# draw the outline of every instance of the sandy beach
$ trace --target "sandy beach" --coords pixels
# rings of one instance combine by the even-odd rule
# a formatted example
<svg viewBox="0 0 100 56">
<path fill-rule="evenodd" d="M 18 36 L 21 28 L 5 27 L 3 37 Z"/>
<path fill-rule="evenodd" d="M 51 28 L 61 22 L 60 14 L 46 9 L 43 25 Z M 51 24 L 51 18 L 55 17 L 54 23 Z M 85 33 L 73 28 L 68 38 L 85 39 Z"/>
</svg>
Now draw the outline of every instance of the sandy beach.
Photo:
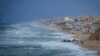
<svg viewBox="0 0 100 56">
<path fill-rule="evenodd" d="M 98 56 L 100 56 L 100 41 L 92 40 L 88 40 L 90 35 L 92 34 L 86 33 L 88 34 L 84 34 L 80 31 L 71 30 L 70 33 L 73 33 L 73 36 L 74 34 L 76 39 L 80 39 L 81 40 L 77 43 L 75 44 L 78 44 L 83 47 L 86 48 L 88 48 L 90 50 L 97 51 Z M 79 42 L 82 41 L 83 41 L 83 43 Z"/>
<path fill-rule="evenodd" d="M 92 51 L 96 51 L 97 52 L 97 56 L 100 56 L 100 41 L 94 40 L 89 40 L 89 36 L 92 34 L 89 33 L 85 34 L 80 31 L 71 30 L 69 31 L 70 30 L 65 30 L 58 29 L 58 32 L 60 30 L 61 32 L 67 34 L 71 34 L 75 36 L 72 38 L 78 39 L 78 41 L 72 43 L 79 45 L 84 48 L 88 49 Z"/>
<path fill-rule="evenodd" d="M 64 26 L 59 26 L 61 27 L 53 27 L 55 28 L 59 31 L 66 34 L 70 34 L 74 35 L 74 38 L 77 39 L 79 39 L 75 42 L 74 43 L 78 45 L 79 45 L 84 48 L 94 51 L 98 52 L 97 53 L 97 56 L 100 56 L 100 41 L 94 40 L 89 40 L 89 38 L 91 35 L 91 33 L 83 33 L 83 32 L 79 30 L 69 29 L 64 28 Z M 52 26 L 44 25 L 51 28 L 52 28 Z M 79 42 L 77 42 L 77 41 L 78 41 Z"/>
</svg>

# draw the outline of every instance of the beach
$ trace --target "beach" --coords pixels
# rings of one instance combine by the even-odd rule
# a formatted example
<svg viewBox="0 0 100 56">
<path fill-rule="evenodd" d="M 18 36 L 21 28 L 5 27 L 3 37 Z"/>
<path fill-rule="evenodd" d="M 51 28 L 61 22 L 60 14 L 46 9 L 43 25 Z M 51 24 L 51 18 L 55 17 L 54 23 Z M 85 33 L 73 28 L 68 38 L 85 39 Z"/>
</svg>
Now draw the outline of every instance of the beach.
<svg viewBox="0 0 100 56">
<path fill-rule="evenodd" d="M 31 24 L 27 23 L 29 24 L 23 24 L 7 25 L 2 25 L 0 26 L 4 28 L 0 30 L 1 34 L 0 32 L 0 56 L 96 56 L 96 51 L 90 50 L 89 50 L 86 48 L 81 47 L 79 44 L 71 42 L 61 42 L 61 40 L 66 39 L 66 40 L 73 39 L 74 36 L 76 36 L 67 32 L 65 33 L 61 31 L 53 29 L 50 26 L 49 28 L 38 26 Z"/>
<path fill-rule="evenodd" d="M 75 28 L 75 25 L 72 25 L 76 23 L 77 22 L 72 23 L 68 22 L 64 23 L 66 22 L 59 22 L 59 20 L 57 21 L 58 20 L 54 21 L 50 21 L 48 20 L 45 22 L 43 22 L 43 25 L 51 28 L 54 28 L 61 32 L 67 34 L 71 34 L 75 36 L 73 38 L 78 40 L 76 42 L 72 42 L 75 44 L 87 49 L 94 51 L 96 51 L 97 56 L 100 56 L 100 47 L 99 49 L 100 45 L 100 41 L 96 40 L 90 40 L 89 38 L 91 35 L 91 33 L 89 32 L 84 33 L 86 32 L 82 32 L 82 29 Z M 50 23 L 52 22 L 57 22 L 54 24 Z M 74 28 L 70 28 L 70 26 L 74 26 Z M 66 26 L 67 23 L 68 26 Z M 82 26 L 77 26 L 80 27 Z M 78 24 L 80 24 L 79 22 Z M 48 22 L 47 23 L 47 21 L 48 21 Z M 82 24 L 82 23 L 81 22 L 81 24 Z M 66 27 L 67 27 L 67 28 L 66 29 Z"/>
<path fill-rule="evenodd" d="M 89 40 L 89 38 L 91 34 L 87 33 L 88 34 L 84 34 L 80 31 L 71 30 L 70 33 L 73 33 L 73 36 L 74 34 L 76 39 L 79 39 L 84 42 L 82 44 L 79 40 L 79 43 L 76 43 L 85 48 L 87 48 L 91 50 L 97 51 L 98 56 L 100 56 L 100 41 L 94 40 Z"/>
</svg>

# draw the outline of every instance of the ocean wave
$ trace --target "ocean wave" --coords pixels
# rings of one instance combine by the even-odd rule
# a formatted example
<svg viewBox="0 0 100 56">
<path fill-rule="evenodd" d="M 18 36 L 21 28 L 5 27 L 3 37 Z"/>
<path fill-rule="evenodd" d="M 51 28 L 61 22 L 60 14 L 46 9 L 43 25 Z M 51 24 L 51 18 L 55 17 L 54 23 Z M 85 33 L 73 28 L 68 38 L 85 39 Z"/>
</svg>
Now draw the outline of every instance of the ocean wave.
<svg viewBox="0 0 100 56">
<path fill-rule="evenodd" d="M 3 33 L 0 33 L 0 47 L 1 45 L 7 45 L 12 47 L 12 44 L 13 46 L 16 47 L 16 48 L 12 48 L 12 51 L 13 51 L 12 53 L 15 52 L 16 53 L 19 52 L 20 48 L 17 48 L 17 47 L 26 48 L 25 50 L 26 50 L 27 53 L 27 48 L 28 48 L 28 50 L 31 54 L 34 55 L 35 53 L 34 52 L 36 52 L 36 56 L 37 54 L 42 55 L 44 54 L 46 55 L 45 53 L 47 53 L 47 54 L 51 54 L 51 56 L 59 55 L 59 56 L 89 56 L 90 55 L 91 56 L 91 53 L 92 55 L 95 55 L 96 52 L 95 51 L 92 51 L 85 49 L 81 47 L 79 45 L 76 45 L 72 43 L 68 43 L 67 41 L 65 44 L 64 42 L 61 42 L 61 40 L 63 40 L 63 39 L 73 39 L 74 36 L 70 34 L 65 34 L 48 28 L 47 29 L 42 27 L 39 27 L 31 23 L 28 24 L 28 23 L 25 23 L 25 24 L 14 24 L 14 25 L 6 25 L 6 27 L 5 30 L 3 29 Z M 7 49 L 10 49 L 8 47 L 5 47 L 6 48 L 6 51 L 9 51 L 9 50 L 7 50 Z M 55 55 L 51 54 L 52 52 L 56 52 L 54 53 Z M 35 48 L 40 48 L 37 50 Z M 33 51 L 34 54 L 32 54 L 32 51 Z M 29 47 L 25 47 L 25 46 L 29 46 Z M 46 52 L 42 52 L 46 50 Z M 40 53 L 37 53 L 37 52 L 40 52 Z M 18 50 L 15 49 L 17 48 Z M 21 54 L 22 52 L 19 53 Z M 2 27 L 4 27 L 3 25 Z M 5 49 L 3 51 L 5 51 Z M 34 49 L 35 51 L 33 51 Z M 1 50 L 0 52 L 2 52 Z M 18 46 L 16 47 L 16 46 Z M 23 50 L 23 49 L 21 51 Z M 0 30 L 1 31 L 1 30 Z M 1 49 L 2 49 L 2 48 Z M 31 50 L 32 49 L 32 50 Z M 41 52 L 40 51 L 41 51 Z M 24 53 L 24 52 L 23 52 Z M 1 53 L 0 54 L 1 54 Z M 23 55 L 24 55 L 24 54 Z"/>
</svg>

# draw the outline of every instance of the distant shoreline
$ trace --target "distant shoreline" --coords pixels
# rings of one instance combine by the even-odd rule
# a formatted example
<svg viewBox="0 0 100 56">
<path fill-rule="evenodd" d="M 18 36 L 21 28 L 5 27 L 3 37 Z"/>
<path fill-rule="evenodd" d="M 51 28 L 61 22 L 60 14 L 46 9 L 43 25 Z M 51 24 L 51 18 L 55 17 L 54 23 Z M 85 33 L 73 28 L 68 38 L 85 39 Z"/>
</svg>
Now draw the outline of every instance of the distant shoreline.
<svg viewBox="0 0 100 56">
<path fill-rule="evenodd" d="M 71 30 L 65 31 L 55 27 L 54 26 L 54 30 L 57 29 L 56 31 L 63 32 L 61 33 L 67 34 L 71 34 L 74 35 L 75 40 L 76 39 L 78 39 L 84 42 L 84 44 L 80 44 L 80 42 L 78 43 L 74 43 L 78 45 L 79 45 L 84 48 L 88 48 L 88 49 L 93 51 L 97 51 L 97 56 L 99 56 L 100 54 L 100 48 L 98 47 L 95 47 L 94 43 L 92 43 L 90 42 L 94 42 L 92 41 L 87 40 L 90 35 L 91 34 L 83 34 L 79 31 Z M 53 27 L 50 27 L 46 25 L 42 25 L 49 28 L 53 28 Z M 93 45 L 94 46 L 89 45 L 88 46 L 89 42 Z M 99 43 L 100 44 L 100 40 Z M 97 46 L 97 44 L 95 45 Z M 72 34 L 72 33 L 73 33 L 74 34 Z M 99 46 L 100 46 L 100 45 L 99 45 Z"/>
<path fill-rule="evenodd" d="M 82 44 L 79 42 L 74 44 L 77 44 L 84 48 L 88 48 L 90 50 L 97 51 L 97 56 L 100 56 L 100 41 L 95 41 L 97 40 L 93 41 L 88 40 L 88 39 L 90 35 L 91 34 L 83 34 L 79 31 L 72 30 L 70 31 L 61 31 L 64 32 L 66 34 L 67 33 L 72 34 L 73 33 L 75 39 L 78 39 L 84 42 L 84 44 Z"/>
</svg>

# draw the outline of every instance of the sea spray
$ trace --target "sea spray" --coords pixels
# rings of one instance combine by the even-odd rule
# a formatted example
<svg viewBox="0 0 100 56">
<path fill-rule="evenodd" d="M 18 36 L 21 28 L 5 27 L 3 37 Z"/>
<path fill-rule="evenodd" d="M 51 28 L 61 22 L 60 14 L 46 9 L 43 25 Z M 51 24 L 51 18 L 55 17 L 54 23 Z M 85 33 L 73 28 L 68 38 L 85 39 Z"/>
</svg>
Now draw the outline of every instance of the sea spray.
<svg viewBox="0 0 100 56">
<path fill-rule="evenodd" d="M 49 28 L 37 27 L 31 24 L 17 24 L 13 25 L 5 25 L 10 27 L 7 27 L 4 29 L 0 30 L 0 32 L 3 30 L 3 33 L 0 33 L 0 52 L 0 56 L 95 56 L 96 51 L 95 53 L 95 51 L 91 51 L 87 49 L 85 49 L 81 47 L 78 45 L 72 44 L 74 43 L 65 42 L 61 42 L 61 40 L 65 39 L 69 39 L 73 38 L 73 35 L 68 34 L 64 34 L 60 32 L 53 30 Z M 2 27 L 4 27 L 3 25 Z"/>
</svg>

